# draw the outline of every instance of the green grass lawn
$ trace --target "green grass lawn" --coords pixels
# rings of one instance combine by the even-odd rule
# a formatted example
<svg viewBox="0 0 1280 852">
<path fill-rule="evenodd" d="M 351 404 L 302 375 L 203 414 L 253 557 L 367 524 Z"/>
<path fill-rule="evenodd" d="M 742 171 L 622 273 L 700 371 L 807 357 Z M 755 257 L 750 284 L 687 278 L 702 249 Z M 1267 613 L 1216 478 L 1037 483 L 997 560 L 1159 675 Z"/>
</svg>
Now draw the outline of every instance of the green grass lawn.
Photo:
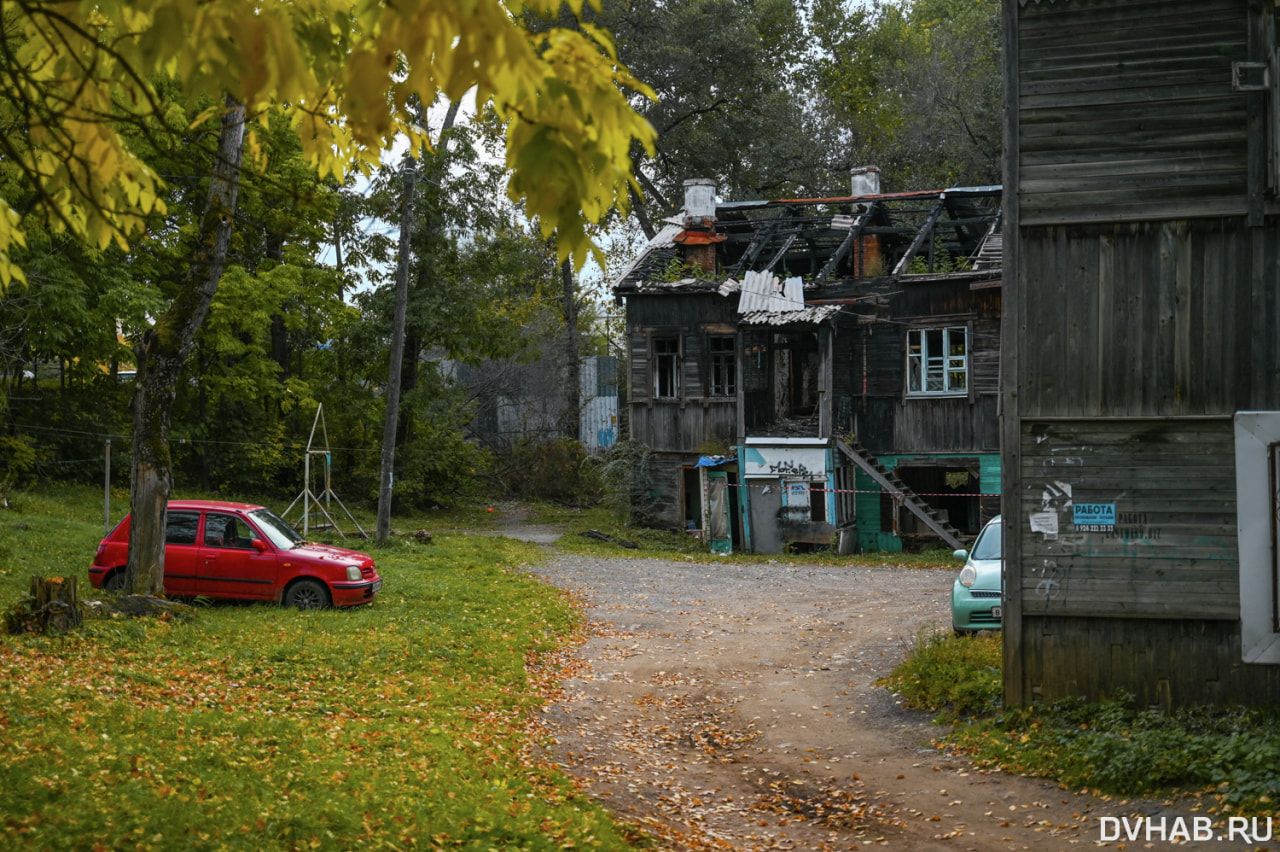
<svg viewBox="0 0 1280 852">
<path fill-rule="evenodd" d="M 1220 816 L 1271 816 L 1280 797 L 1280 712 L 1273 708 L 1232 708 L 1184 710 L 1168 714 L 1133 706 L 1132 696 L 1118 695 L 1112 700 L 1091 703 L 1075 700 L 1001 711 L 1001 637 L 997 634 L 960 637 L 923 631 L 906 659 L 880 684 L 900 696 L 906 706 L 934 712 L 939 723 L 953 726 L 938 744 L 968 753 L 980 767 L 993 767 L 1053 779 L 1072 789 L 1084 789 L 1101 796 L 1183 796 L 1205 800 L 1206 811 Z"/>
<path fill-rule="evenodd" d="M 555 652 L 567 646 L 581 622 L 569 599 L 520 571 L 537 552 L 510 539 L 437 533 L 433 544 L 345 542 L 374 555 L 386 585 L 374 604 L 353 610 L 302 612 L 263 605 L 200 607 L 192 623 L 121 617 L 88 621 L 82 630 L 63 637 L 3 636 L 0 645 L 0 849 L 147 849 L 625 849 L 646 843 L 578 793 L 563 776 L 537 759 L 536 711 L 556 681 Z M 101 495 L 88 490 L 17 496 L 13 509 L 0 511 L 0 610 L 21 600 L 31 575 L 76 576 L 88 597 L 87 569 L 103 530 Z M 396 519 L 397 530 L 428 525 Z"/>
</svg>

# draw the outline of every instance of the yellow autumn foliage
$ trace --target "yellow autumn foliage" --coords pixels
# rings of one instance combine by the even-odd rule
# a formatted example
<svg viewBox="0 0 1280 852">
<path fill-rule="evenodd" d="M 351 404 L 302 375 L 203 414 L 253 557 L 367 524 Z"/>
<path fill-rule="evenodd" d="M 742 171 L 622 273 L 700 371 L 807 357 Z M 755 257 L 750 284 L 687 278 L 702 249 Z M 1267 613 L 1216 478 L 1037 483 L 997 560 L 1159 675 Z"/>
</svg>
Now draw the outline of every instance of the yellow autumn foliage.
<svg viewBox="0 0 1280 852">
<path fill-rule="evenodd" d="M 457 101 L 474 90 L 479 103 L 491 103 L 506 123 L 510 192 L 549 236 L 554 230 L 561 255 L 581 263 L 594 248 L 585 228 L 615 207 L 625 208 L 633 179 L 629 151 L 634 140 L 651 149 L 655 131 L 628 106 L 628 92 L 653 94 L 618 64 L 610 35 L 593 27 L 532 29 L 525 25 L 527 13 L 556 21 L 561 0 L 255 0 L 17 0 L 6 3 L 5 36 L 21 46 L 1 60 L 9 65 L 0 76 L 0 96 L 17 105 L 27 125 L 30 147 L 22 152 L 20 167 L 42 187 L 43 211 L 56 227 L 94 246 L 127 245 L 150 213 L 163 211 L 163 180 L 131 152 L 112 115 L 157 115 L 162 108 L 150 83 L 158 73 L 180 79 L 187 97 L 221 103 L 228 94 L 258 117 L 278 107 L 299 133 L 306 157 L 320 174 L 342 178 L 353 170 L 369 171 L 399 139 L 426 143 L 409 110 L 415 96 L 428 105 L 441 96 Z M 0 288 L 21 274 L 9 254 L 23 239 L 20 220 L 0 198 Z M 211 109 L 196 120 L 209 122 L 218 112 Z M 583 1 L 566 4 L 580 15 Z M 249 138 L 250 160 L 257 144 Z"/>
</svg>

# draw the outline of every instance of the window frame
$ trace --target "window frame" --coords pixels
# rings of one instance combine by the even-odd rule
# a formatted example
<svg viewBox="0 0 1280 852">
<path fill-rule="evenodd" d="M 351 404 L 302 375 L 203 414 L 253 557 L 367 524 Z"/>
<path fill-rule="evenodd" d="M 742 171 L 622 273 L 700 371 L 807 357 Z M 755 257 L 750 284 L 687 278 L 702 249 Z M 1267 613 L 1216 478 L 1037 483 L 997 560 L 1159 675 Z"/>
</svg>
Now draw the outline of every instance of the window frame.
<svg viewBox="0 0 1280 852">
<path fill-rule="evenodd" d="M 1240 605 L 1241 654 L 1243 662 L 1253 664 L 1280 664 L 1280 566 L 1278 562 L 1280 539 L 1280 411 L 1238 411 L 1234 418 L 1238 518 L 1237 535 Z"/>
<path fill-rule="evenodd" d="M 911 326 L 907 330 L 905 360 L 906 398 L 964 397 L 969 395 L 971 382 L 970 357 L 970 331 L 968 325 Z M 959 332 L 964 350 L 959 355 L 953 354 L 953 336 Z M 938 342 L 941 355 L 930 351 L 930 335 L 939 333 Z M 958 387 L 952 384 L 957 374 L 963 380 Z M 937 388 L 929 387 L 935 380 L 940 384 Z"/>
<path fill-rule="evenodd" d="M 707 336 L 708 373 L 706 386 L 708 396 L 714 398 L 736 398 L 737 394 L 738 381 L 736 365 L 737 343 L 736 335 L 715 334 Z M 720 344 L 727 344 L 727 348 L 716 348 Z"/>
<path fill-rule="evenodd" d="M 682 387 L 681 376 L 683 357 L 682 337 L 674 334 L 656 334 L 652 337 L 650 358 L 651 368 L 651 382 L 650 386 L 653 400 L 681 400 Z M 670 393 L 663 393 L 664 377 L 671 384 Z M 672 344 L 671 351 L 658 351 L 667 344 Z"/>
</svg>

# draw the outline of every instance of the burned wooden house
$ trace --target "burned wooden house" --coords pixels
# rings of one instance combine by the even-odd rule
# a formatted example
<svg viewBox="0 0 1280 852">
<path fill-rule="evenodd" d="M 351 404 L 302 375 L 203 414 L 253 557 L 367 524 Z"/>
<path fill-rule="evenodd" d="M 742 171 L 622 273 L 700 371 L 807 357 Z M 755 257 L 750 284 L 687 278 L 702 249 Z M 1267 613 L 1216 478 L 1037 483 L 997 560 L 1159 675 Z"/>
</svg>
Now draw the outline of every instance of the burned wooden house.
<svg viewBox="0 0 1280 852">
<path fill-rule="evenodd" d="M 1000 478 L 997 409 L 1000 321 L 1000 187 L 880 194 L 877 171 L 860 169 L 851 195 L 831 198 L 717 203 L 710 181 L 686 181 L 685 210 L 657 234 L 614 283 L 615 296 L 626 303 L 630 436 L 653 450 L 652 484 L 661 523 L 705 534 L 712 549 L 779 552 L 790 546 L 835 545 L 843 549 L 900 549 L 911 536 L 926 536 L 957 547 L 997 510 Z"/>
<path fill-rule="evenodd" d="M 1274 0 L 1004 0 L 1007 203 L 1004 372 L 1005 696 L 1007 704 L 1039 703 L 1076 695 L 1097 699 L 1126 691 L 1141 705 L 1270 704 L 1280 699 L 1280 497 L 1280 58 Z"/>
</svg>

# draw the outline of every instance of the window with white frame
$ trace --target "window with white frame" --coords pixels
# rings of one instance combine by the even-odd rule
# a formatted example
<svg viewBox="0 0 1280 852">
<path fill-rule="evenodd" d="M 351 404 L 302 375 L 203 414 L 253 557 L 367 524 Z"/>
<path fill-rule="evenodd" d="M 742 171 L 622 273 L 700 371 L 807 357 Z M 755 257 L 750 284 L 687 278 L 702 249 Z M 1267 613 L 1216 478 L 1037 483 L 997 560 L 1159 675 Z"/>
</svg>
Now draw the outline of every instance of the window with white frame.
<svg viewBox="0 0 1280 852">
<path fill-rule="evenodd" d="M 680 393 L 680 342 L 678 337 L 655 337 L 653 341 L 652 367 L 653 371 L 653 386 L 655 398 L 678 398 Z"/>
<path fill-rule="evenodd" d="M 710 396 L 717 397 L 735 396 L 736 392 L 735 344 L 734 337 L 715 336 L 708 339 L 710 358 L 710 380 L 708 384 Z"/>
<path fill-rule="evenodd" d="M 1280 538 L 1280 411 L 1238 411 L 1234 417 L 1234 430 L 1236 462 L 1237 544 L 1239 569 L 1241 646 L 1243 662 L 1261 664 L 1280 664 L 1280 554 L 1276 549 Z"/>
<path fill-rule="evenodd" d="M 908 330 L 907 354 L 907 395 L 960 395 L 968 392 L 968 329 L 962 325 L 953 327 L 915 328 Z"/>
</svg>

